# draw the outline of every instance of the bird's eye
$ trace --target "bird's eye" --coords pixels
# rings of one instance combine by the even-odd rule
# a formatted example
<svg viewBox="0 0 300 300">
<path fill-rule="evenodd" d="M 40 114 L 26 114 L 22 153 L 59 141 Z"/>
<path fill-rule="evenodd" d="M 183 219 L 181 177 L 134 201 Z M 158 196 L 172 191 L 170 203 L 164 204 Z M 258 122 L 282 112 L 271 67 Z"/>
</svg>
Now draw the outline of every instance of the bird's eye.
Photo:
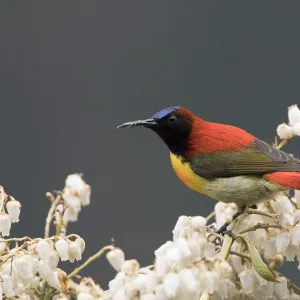
<svg viewBox="0 0 300 300">
<path fill-rule="evenodd" d="M 171 123 L 175 123 L 176 119 L 177 118 L 173 115 L 171 116 L 170 116 L 168 120 L 170 124 Z"/>
</svg>

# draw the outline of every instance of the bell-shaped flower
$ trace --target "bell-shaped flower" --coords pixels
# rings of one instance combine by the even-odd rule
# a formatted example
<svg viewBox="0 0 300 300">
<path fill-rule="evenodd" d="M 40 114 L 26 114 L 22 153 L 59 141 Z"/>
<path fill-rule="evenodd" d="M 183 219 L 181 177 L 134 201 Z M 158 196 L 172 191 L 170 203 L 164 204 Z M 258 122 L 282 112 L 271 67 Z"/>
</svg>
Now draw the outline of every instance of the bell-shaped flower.
<svg viewBox="0 0 300 300">
<path fill-rule="evenodd" d="M 69 258 L 69 242 L 64 239 L 59 239 L 55 244 L 55 248 L 59 255 L 61 259 L 61 261 L 67 261 Z"/>
<path fill-rule="evenodd" d="M 175 298 L 179 291 L 180 287 L 180 280 L 179 275 L 171 272 L 164 277 L 163 286 L 164 284 L 164 290 L 167 297 L 168 298 Z"/>
<path fill-rule="evenodd" d="M 2 236 L 9 236 L 10 232 L 11 224 L 11 217 L 7 214 L 3 212 L 1 213 L 0 214 L 0 230 L 2 234 Z"/>
<path fill-rule="evenodd" d="M 70 262 L 74 262 L 76 259 L 77 261 L 81 260 L 82 256 L 82 252 L 81 249 L 80 244 L 75 241 L 70 241 L 69 244 L 69 256 Z"/>
<path fill-rule="evenodd" d="M 13 224 L 14 223 L 19 222 L 19 218 L 21 209 L 21 204 L 18 200 L 17 202 L 13 197 L 9 197 L 11 198 L 11 200 L 7 202 L 6 207 L 8 213 L 11 218 Z"/>
<path fill-rule="evenodd" d="M 121 249 L 117 248 L 115 248 L 107 253 L 106 257 L 109 262 L 116 271 L 120 271 L 125 260 L 125 256 L 123 251 Z"/>
<path fill-rule="evenodd" d="M 50 245 L 47 241 L 43 240 L 40 240 L 36 245 L 35 249 L 37 253 L 41 259 L 41 260 L 48 261 L 49 257 L 51 253 L 51 249 Z"/>
<path fill-rule="evenodd" d="M 297 105 L 296 104 L 291 106 L 288 109 L 288 116 L 290 125 L 293 126 L 298 123 L 300 122 L 300 111 Z"/>
<path fill-rule="evenodd" d="M 252 294 L 254 291 L 255 284 L 255 280 L 253 275 L 251 271 L 247 270 L 244 270 L 239 274 L 239 278 L 243 289 L 246 295 L 247 294 Z"/>
<path fill-rule="evenodd" d="M 278 125 L 277 130 L 276 129 L 278 136 L 282 139 L 288 139 L 292 138 L 294 134 L 293 129 L 293 128 L 285 123 L 281 123 L 283 124 Z"/>
</svg>

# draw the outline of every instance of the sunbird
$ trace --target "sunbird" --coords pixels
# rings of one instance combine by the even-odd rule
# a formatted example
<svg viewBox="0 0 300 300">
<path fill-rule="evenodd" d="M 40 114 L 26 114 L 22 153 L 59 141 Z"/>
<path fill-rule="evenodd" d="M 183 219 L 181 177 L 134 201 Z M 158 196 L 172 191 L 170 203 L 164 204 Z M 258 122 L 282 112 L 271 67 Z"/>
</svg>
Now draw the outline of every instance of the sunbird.
<svg viewBox="0 0 300 300">
<path fill-rule="evenodd" d="M 122 124 L 117 128 L 140 126 L 148 128 L 155 132 L 164 142 L 169 147 L 171 162 L 175 172 L 181 181 L 190 188 L 214 199 L 225 203 L 234 202 L 240 207 L 250 206 L 260 202 L 275 199 L 278 193 L 291 189 L 300 190 L 300 160 L 257 138 L 253 135 L 242 129 L 234 126 L 209 122 L 198 117 L 188 110 L 180 106 L 173 106 L 161 110 L 148 119 L 129 122 Z"/>
</svg>

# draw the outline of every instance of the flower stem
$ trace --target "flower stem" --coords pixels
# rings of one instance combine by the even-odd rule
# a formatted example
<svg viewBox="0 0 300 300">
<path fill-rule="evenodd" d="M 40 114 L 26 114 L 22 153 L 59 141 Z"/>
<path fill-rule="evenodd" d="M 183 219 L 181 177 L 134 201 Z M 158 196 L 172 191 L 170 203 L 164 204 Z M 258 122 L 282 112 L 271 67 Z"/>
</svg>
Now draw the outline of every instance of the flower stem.
<svg viewBox="0 0 300 300">
<path fill-rule="evenodd" d="M 105 252 L 113 250 L 115 248 L 112 246 L 105 246 L 92 256 L 87 259 L 83 264 L 73 270 L 67 277 L 67 279 L 70 279 L 76 275 L 83 269 L 87 266 L 92 262 L 102 256 Z"/>
<path fill-rule="evenodd" d="M 264 229 L 273 228 L 277 228 L 281 229 L 282 227 L 278 224 L 259 223 L 257 223 L 257 224 L 248 228 L 242 230 L 237 233 L 237 234 L 241 234 L 252 231 L 256 231 L 258 229 Z"/>
<path fill-rule="evenodd" d="M 213 218 L 216 214 L 216 212 L 214 211 L 210 213 L 206 218 L 207 222 L 208 221 Z"/>
<path fill-rule="evenodd" d="M 54 201 L 53 200 L 46 219 L 45 231 L 44 238 L 49 238 L 50 230 L 51 221 L 52 221 L 55 211 L 56 208 L 58 204 L 61 199 L 61 197 L 59 194 Z"/>
</svg>

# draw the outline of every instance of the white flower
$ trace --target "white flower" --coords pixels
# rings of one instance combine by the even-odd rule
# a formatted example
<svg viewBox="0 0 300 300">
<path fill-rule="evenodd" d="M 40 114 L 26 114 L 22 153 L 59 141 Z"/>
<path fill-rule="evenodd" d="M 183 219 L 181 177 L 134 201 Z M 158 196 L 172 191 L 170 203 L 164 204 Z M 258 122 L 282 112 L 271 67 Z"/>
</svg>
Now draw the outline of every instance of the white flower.
<svg viewBox="0 0 300 300">
<path fill-rule="evenodd" d="M 157 256 L 164 255 L 169 248 L 174 246 L 174 243 L 171 241 L 167 241 L 167 242 L 158 248 L 155 252 L 155 256 Z"/>
<path fill-rule="evenodd" d="M 0 241 L 0 252 L 4 251 L 6 248 L 6 243 L 3 241 L 4 242 Z"/>
<path fill-rule="evenodd" d="M 205 271 L 201 272 L 199 277 L 200 285 L 201 289 L 203 293 L 212 294 L 214 291 L 214 289 L 217 285 L 218 287 L 218 279 L 215 272 L 208 271 Z"/>
<path fill-rule="evenodd" d="M 166 292 L 165 294 L 165 289 L 163 284 L 158 284 L 155 289 L 155 293 L 156 297 L 157 300 L 163 300 L 167 299 Z"/>
<path fill-rule="evenodd" d="M 15 295 L 15 293 L 13 285 L 12 277 L 8 275 L 1 275 L 2 283 L 2 288 L 3 292 L 6 296 L 7 297 L 11 297 Z"/>
<path fill-rule="evenodd" d="M 181 269 L 178 275 L 179 275 L 180 283 L 181 288 L 184 293 L 195 293 L 197 290 L 197 282 L 195 277 L 193 273 L 190 269 Z"/>
<path fill-rule="evenodd" d="M 182 260 L 182 256 L 180 250 L 176 247 L 174 247 L 167 250 L 166 255 L 167 260 L 170 267 L 170 268 L 174 269 L 179 267 L 180 265 L 181 267 Z"/>
<path fill-rule="evenodd" d="M 59 255 L 57 251 L 53 250 L 50 253 L 48 260 L 49 267 L 54 271 L 54 269 L 55 271 L 59 262 Z"/>
<path fill-rule="evenodd" d="M 294 126 L 295 124 L 300 122 L 300 111 L 297 105 L 296 104 L 291 106 L 288 109 L 288 114 L 289 122 L 291 126 Z"/>
<path fill-rule="evenodd" d="M 156 275 L 159 277 L 163 277 L 169 270 L 169 266 L 168 261 L 166 257 L 167 256 L 162 255 L 157 257 L 156 256 L 155 267 Z"/>
<path fill-rule="evenodd" d="M 163 282 L 166 295 L 168 298 L 175 297 L 177 294 L 179 290 L 180 286 L 180 279 L 178 275 L 174 273 L 170 272 L 164 278 L 164 282 Z"/>
<path fill-rule="evenodd" d="M 294 220 L 293 216 L 289 213 L 283 213 L 280 220 L 280 225 L 286 228 L 288 228 L 288 227 L 293 225 L 294 224 Z"/>
<path fill-rule="evenodd" d="M 288 298 L 289 292 L 288 290 L 286 278 L 282 277 L 279 278 L 280 282 L 279 283 L 275 283 L 275 289 L 274 287 L 275 293 L 275 294 L 278 298 L 283 300 Z"/>
<path fill-rule="evenodd" d="M 9 236 L 10 232 L 11 224 L 11 219 L 9 215 L 5 213 L 1 212 L 3 213 L 0 213 L 0 231 L 2 232 L 2 236 Z"/>
<path fill-rule="evenodd" d="M 205 218 L 201 216 L 197 216 L 192 218 L 192 227 L 196 230 L 202 231 L 202 230 L 206 228 L 206 224 L 207 222 L 206 218 Z"/>
<path fill-rule="evenodd" d="M 77 193 L 80 194 L 85 188 L 85 182 L 82 178 L 81 174 L 72 174 L 67 177 L 65 182 L 66 186 L 67 187 L 73 190 Z"/>
<path fill-rule="evenodd" d="M 83 206 L 89 205 L 90 202 L 91 190 L 90 186 L 87 184 L 85 182 L 80 174 L 72 174 L 74 175 L 69 175 L 66 180 L 66 187 L 71 189 L 77 193 Z"/>
<path fill-rule="evenodd" d="M 94 298 L 91 294 L 87 293 L 79 293 L 77 297 L 78 300 L 94 300 Z"/>
<path fill-rule="evenodd" d="M 106 257 L 109 262 L 116 271 L 120 271 L 125 260 L 125 256 L 123 251 L 121 249 L 117 248 L 115 248 L 107 253 Z"/>
<path fill-rule="evenodd" d="M 148 293 L 146 294 L 142 294 L 140 298 L 142 300 L 157 300 L 156 294 L 155 296 L 153 293 Z"/>
<path fill-rule="evenodd" d="M 252 272 L 248 271 L 250 270 L 245 270 L 239 274 L 239 276 L 241 283 L 242 287 L 244 290 L 245 294 L 249 294 L 253 293 L 255 285 L 255 281 Z"/>
<path fill-rule="evenodd" d="M 23 279 L 32 279 L 35 275 L 38 269 L 38 264 L 37 259 L 30 255 L 25 254 L 15 258 L 13 262 L 15 266 L 18 271 L 18 276 Z"/>
<path fill-rule="evenodd" d="M 185 216 L 181 216 L 179 217 L 174 229 L 173 230 L 173 239 L 175 242 L 177 238 L 182 237 L 184 236 L 186 228 L 190 225 L 190 221 L 191 221 L 189 217 Z"/>
<path fill-rule="evenodd" d="M 278 136 L 282 139 L 288 139 L 292 137 L 293 137 L 293 128 L 285 123 L 283 123 L 278 126 L 276 131 L 277 131 Z"/>
<path fill-rule="evenodd" d="M 19 222 L 19 218 L 21 207 L 21 203 L 18 201 L 17 201 L 12 197 L 11 196 L 11 200 L 7 202 L 6 207 L 7 210 L 10 217 L 11 217 L 12 223 L 14 223 Z"/>
<path fill-rule="evenodd" d="M 64 191 L 63 195 L 64 201 L 66 206 L 69 207 L 73 208 L 75 210 L 81 211 L 81 203 L 79 195 L 73 190 L 69 188 L 65 188 Z"/>
<path fill-rule="evenodd" d="M 76 260 L 81 260 L 82 256 L 81 257 L 82 252 L 81 249 L 80 244 L 75 241 L 70 241 L 69 244 L 69 256 L 70 262 L 74 262 Z"/>
<path fill-rule="evenodd" d="M 277 197 L 275 202 L 276 210 L 279 213 L 288 213 L 293 214 L 294 210 L 294 207 L 290 200 L 286 195 L 282 194 L 281 195 Z"/>
<path fill-rule="evenodd" d="M 292 126 L 294 135 L 299 136 L 300 136 L 300 123 L 296 123 L 293 127 Z"/>
<path fill-rule="evenodd" d="M 69 243 L 64 239 L 59 239 L 55 244 L 55 248 L 59 255 L 62 261 L 65 261 L 69 259 Z"/>
<path fill-rule="evenodd" d="M 292 240 L 291 244 L 294 245 L 299 246 L 300 242 L 300 224 L 297 224 L 292 230 L 291 234 L 292 236 Z"/>
<path fill-rule="evenodd" d="M 276 248 L 277 250 L 276 244 L 276 240 L 274 239 L 269 239 L 271 240 L 266 240 L 264 244 L 263 243 L 264 254 L 265 258 L 272 258 L 276 253 Z"/>
<path fill-rule="evenodd" d="M 127 260 L 123 263 L 122 268 L 122 272 L 123 272 L 127 275 L 131 276 L 136 275 L 139 271 L 140 266 L 137 260 L 131 259 L 133 260 Z"/>
<path fill-rule="evenodd" d="M 51 253 L 51 248 L 48 242 L 44 240 L 42 240 L 37 243 L 35 248 L 37 252 L 37 253 L 41 259 L 42 260 L 46 261 L 48 260 Z"/>
<path fill-rule="evenodd" d="M 78 220 L 78 215 L 81 209 L 80 207 L 73 207 L 67 206 L 64 212 L 63 219 L 64 222 L 74 222 Z"/>
<path fill-rule="evenodd" d="M 177 239 L 175 243 L 179 250 L 183 258 L 190 258 L 192 255 L 191 251 L 189 247 L 188 241 L 187 240 L 183 238 L 178 238 L 180 239 Z"/>
<path fill-rule="evenodd" d="M 282 232 L 278 234 L 276 238 L 276 244 L 277 252 L 280 253 L 284 253 L 287 248 L 290 244 L 291 240 L 291 234 L 290 236 L 289 232 Z"/>
</svg>

